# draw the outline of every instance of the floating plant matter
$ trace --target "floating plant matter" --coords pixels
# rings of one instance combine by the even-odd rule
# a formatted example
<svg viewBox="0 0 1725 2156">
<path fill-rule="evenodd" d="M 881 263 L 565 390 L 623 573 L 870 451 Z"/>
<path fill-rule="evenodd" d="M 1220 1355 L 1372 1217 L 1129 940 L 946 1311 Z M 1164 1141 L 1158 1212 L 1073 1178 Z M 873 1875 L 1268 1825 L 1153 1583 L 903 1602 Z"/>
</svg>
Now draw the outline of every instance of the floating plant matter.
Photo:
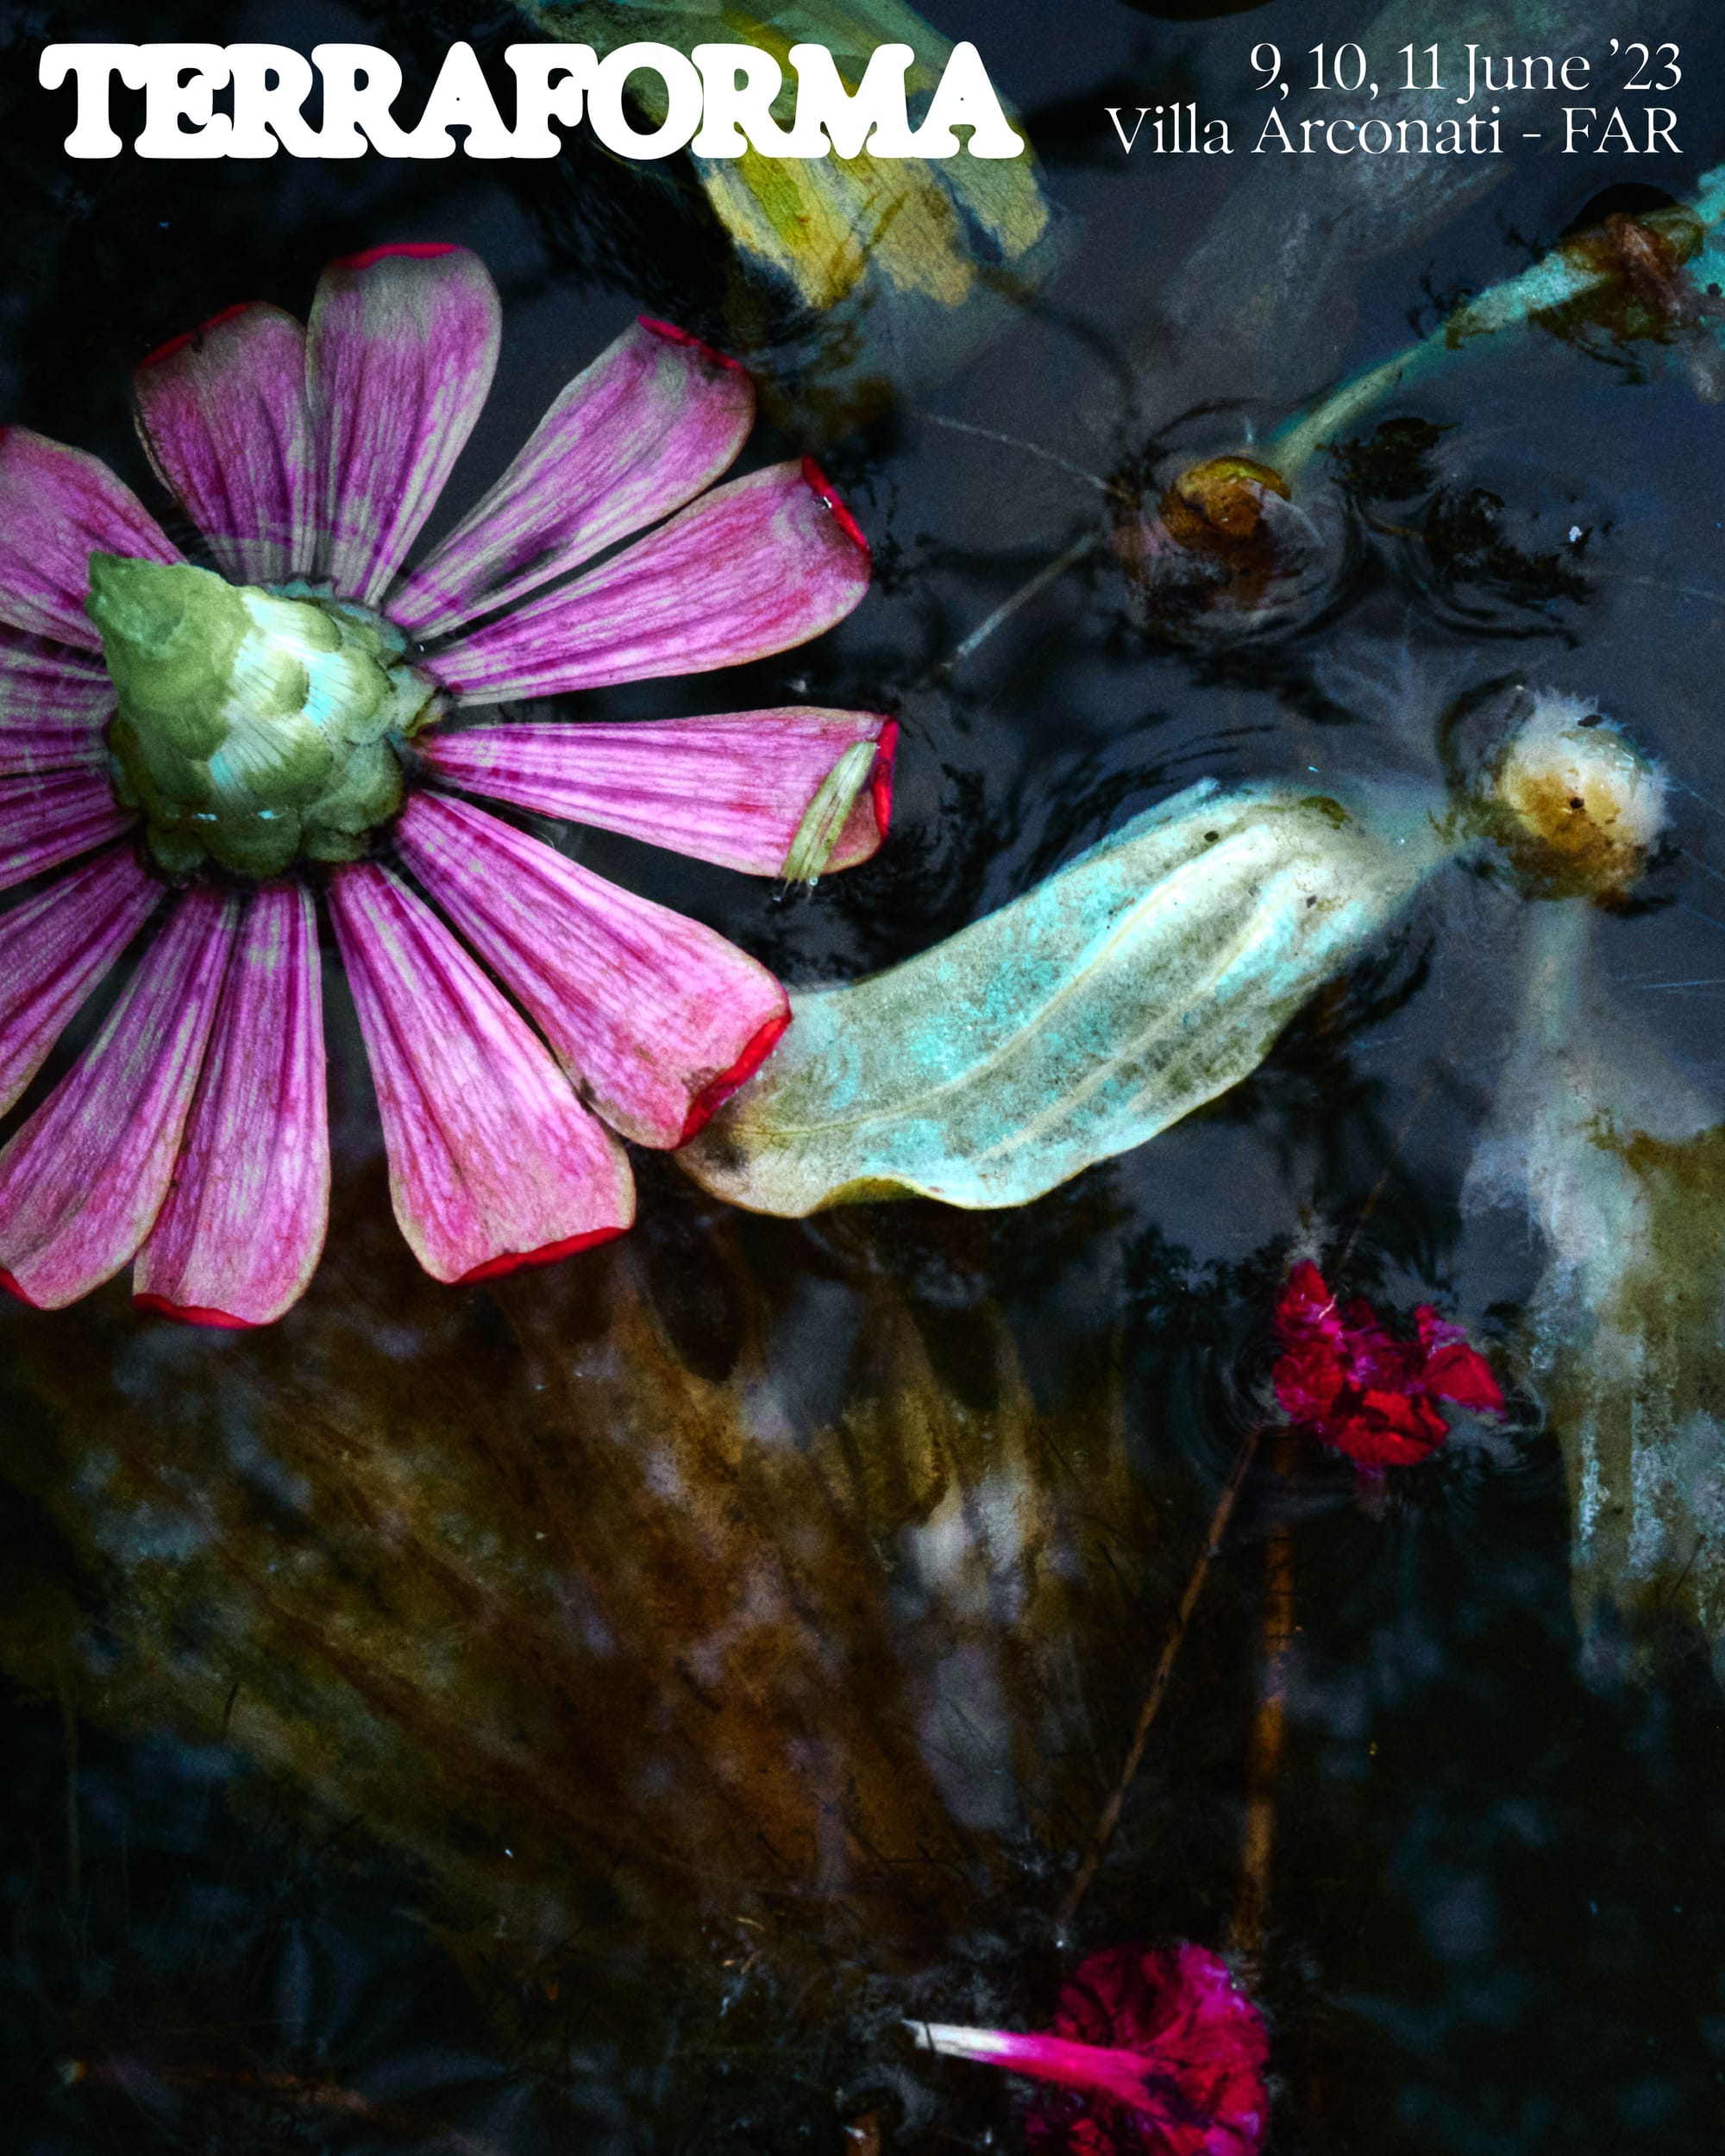
<svg viewBox="0 0 1725 2156">
<path fill-rule="evenodd" d="M 894 727 L 880 715 L 790 707 L 631 725 L 450 724 L 469 706 L 737 664 L 802 643 L 854 608 L 869 581 L 863 538 L 812 464 L 781 463 L 715 487 L 750 430 L 754 392 L 739 368 L 675 329 L 643 320 L 568 385 L 502 479 L 424 561 L 402 567 L 484 403 L 498 353 L 499 304 L 483 265 L 459 248 L 380 248 L 328 271 L 308 329 L 269 305 L 237 308 L 154 354 L 136 377 L 140 429 L 160 474 L 197 523 L 223 574 L 185 562 L 129 490 L 92 458 L 18 429 L 0 439 L 0 881 L 15 886 L 105 849 L 13 910 L 0 1011 L 0 1107 L 16 1102 L 79 1006 L 172 892 L 166 918 L 84 1056 L 0 1153 L 0 1279 L 32 1304 L 63 1306 L 136 1258 L 135 1290 L 148 1307 L 220 1326 L 267 1322 L 302 1294 L 324 1239 L 329 1165 L 313 884 L 324 886 L 378 1088 L 398 1220 L 418 1258 L 440 1280 L 470 1279 L 561 1255 L 628 1227 L 634 1189 L 619 1139 L 675 1147 L 771 1050 L 789 1019 L 784 993 L 768 970 L 704 927 L 607 883 L 454 791 L 594 824 L 759 875 L 815 875 L 868 857 L 886 829 Z"/>
<path fill-rule="evenodd" d="M 1289 1421 L 1368 1470 L 1419 1463 L 1445 1442 L 1450 1432 L 1439 1402 L 1495 1415 L 1502 1413 L 1502 1395 L 1484 1357 L 1466 1344 L 1465 1332 L 1425 1304 L 1415 1308 L 1414 1337 L 1396 1339 L 1363 1298 L 1339 1306 L 1314 1263 L 1297 1264 L 1276 1307 L 1274 1326 L 1283 1350 L 1272 1375 L 1277 1401 Z"/>
<path fill-rule="evenodd" d="M 1183 1941 L 1164 1947 L 1119 1946 L 1093 1954 L 1077 1966 L 1062 1986 L 1053 2029 L 1044 2035 L 919 2022 L 912 2025 L 919 2046 L 939 2054 L 995 2065 L 1044 2084 L 1026 2121 L 1026 2147 L 1058 2156 L 1258 2156 L 1269 2121 L 1264 2072 L 1269 2049 L 1262 2017 L 1219 1955 Z"/>
<path fill-rule="evenodd" d="M 771 1075 L 741 1095 L 681 1158 L 706 1188 L 756 1210 L 798 1214 L 850 1200 L 916 1194 L 982 1207 L 1024 1203 L 1102 1158 L 1142 1143 L 1245 1077 L 1260 1062 L 1298 1006 L 1391 920 L 1448 851 L 1422 796 L 1386 794 L 1353 810 L 1329 796 L 1283 785 L 1224 790 L 1206 780 L 1148 812 L 1013 903 L 904 965 L 852 986 L 795 996 L 796 1025 Z"/>
</svg>

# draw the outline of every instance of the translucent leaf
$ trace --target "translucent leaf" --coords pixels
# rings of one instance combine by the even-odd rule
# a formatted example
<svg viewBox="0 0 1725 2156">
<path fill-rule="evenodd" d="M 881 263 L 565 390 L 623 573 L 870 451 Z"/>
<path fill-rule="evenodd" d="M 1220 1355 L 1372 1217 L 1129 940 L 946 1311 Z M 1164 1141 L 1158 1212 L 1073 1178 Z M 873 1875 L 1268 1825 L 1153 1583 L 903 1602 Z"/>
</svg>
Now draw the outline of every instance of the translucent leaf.
<svg viewBox="0 0 1725 2156">
<path fill-rule="evenodd" d="M 1524 1206 L 1545 1242 L 1546 1268 L 1527 1312 L 1529 1373 L 1565 1452 L 1573 1526 L 1572 1583 L 1578 1616 L 1600 1674 L 1614 1675 L 1622 1645 L 1639 1662 L 1654 1628 L 1684 1620 L 1700 1628 L 1725 1673 L 1725 1125 L 1710 1103 L 1590 993 L 1586 968 L 1593 909 L 1575 899 L 1540 907 L 1531 915 L 1522 1020 L 1465 1196 L 1471 1210 L 1501 1202 Z"/>
<path fill-rule="evenodd" d="M 1102 1159 L 1141 1144 L 1251 1073 L 1302 1001 L 1389 920 L 1446 849 L 1421 802 L 1384 793 L 1364 811 L 1272 784 L 1225 793 L 1206 780 L 1146 813 L 1022 898 L 907 963 L 849 987 L 794 995 L 794 1024 L 769 1065 L 678 1158 L 704 1188 L 752 1210 L 799 1216 L 846 1200 L 916 1194 L 978 1208 L 1023 1204 Z"/>
</svg>

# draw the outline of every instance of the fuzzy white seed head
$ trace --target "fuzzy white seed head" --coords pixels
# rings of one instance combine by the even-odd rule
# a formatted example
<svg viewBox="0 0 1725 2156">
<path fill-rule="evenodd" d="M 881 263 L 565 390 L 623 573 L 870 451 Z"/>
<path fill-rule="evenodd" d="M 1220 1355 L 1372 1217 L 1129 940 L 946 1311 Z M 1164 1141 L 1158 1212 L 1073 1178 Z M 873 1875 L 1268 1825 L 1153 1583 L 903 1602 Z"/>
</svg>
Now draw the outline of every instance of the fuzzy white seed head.
<svg viewBox="0 0 1725 2156">
<path fill-rule="evenodd" d="M 1564 693 L 1536 693 L 1527 716 L 1502 749 L 1490 771 L 1489 791 L 1503 843 L 1521 871 L 1552 895 L 1604 895 L 1622 890 L 1635 880 L 1666 823 L 1666 775 L 1590 704 Z"/>
</svg>

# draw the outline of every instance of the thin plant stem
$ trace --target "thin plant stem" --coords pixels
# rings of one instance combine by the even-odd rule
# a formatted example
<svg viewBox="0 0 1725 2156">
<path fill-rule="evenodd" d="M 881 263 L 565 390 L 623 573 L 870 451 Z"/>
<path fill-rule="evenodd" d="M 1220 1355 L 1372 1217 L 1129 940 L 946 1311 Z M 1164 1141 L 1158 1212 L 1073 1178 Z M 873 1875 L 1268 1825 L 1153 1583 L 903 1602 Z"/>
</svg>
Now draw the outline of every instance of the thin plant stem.
<svg viewBox="0 0 1725 2156">
<path fill-rule="evenodd" d="M 1102 535 L 1092 530 L 1052 561 L 1045 565 L 991 612 L 955 649 L 948 667 L 954 667 L 969 657 L 1019 610 L 1095 549 Z"/>
<path fill-rule="evenodd" d="M 1500 283 L 1463 305 L 1421 341 L 1387 361 L 1350 379 L 1308 412 L 1269 436 L 1264 454 L 1289 483 L 1335 436 L 1392 392 L 1500 330 L 1524 326 L 1534 315 L 1557 309 L 1609 281 L 1611 268 L 1556 249 L 1516 276 Z M 1725 166 L 1705 173 L 1690 211 L 1709 232 L 1725 220 Z"/>
<path fill-rule="evenodd" d="M 1233 1942 L 1253 1981 L 1259 1965 L 1271 1883 L 1278 1787 L 1285 1744 L 1288 1675 L 1295 1633 L 1295 1552 L 1294 1524 L 1288 1520 L 1274 1530 L 1265 1543 L 1259 1692 L 1249 1745 L 1247 1799 L 1242 1842 L 1240 1877 L 1233 1923 Z M 1299 1451 L 1299 1438 L 1291 1433 L 1278 1440 L 1274 1458 L 1275 1471 L 1284 1479 L 1293 1473 Z"/>
<path fill-rule="evenodd" d="M 1243 1443 L 1215 1506 L 1202 1548 L 1190 1575 L 1138 1719 L 1122 1771 L 1102 1809 L 1088 1852 L 1067 1893 L 1057 1918 L 1057 1935 L 1064 1940 L 1101 1865 L 1116 1828 L 1126 1798 L 1141 1764 L 1151 1730 L 1169 1688 L 1174 1667 L 1212 1563 L 1218 1551 L 1242 1487 L 1256 1454 L 1263 1425 L 1251 1431 Z"/>
<path fill-rule="evenodd" d="M 994 429 L 938 414 L 925 414 L 928 423 L 940 429 L 1015 448 L 1038 460 L 1051 463 L 1106 495 L 1113 495 L 1116 490 L 1108 480 L 1069 459 L 1042 446 Z"/>
</svg>

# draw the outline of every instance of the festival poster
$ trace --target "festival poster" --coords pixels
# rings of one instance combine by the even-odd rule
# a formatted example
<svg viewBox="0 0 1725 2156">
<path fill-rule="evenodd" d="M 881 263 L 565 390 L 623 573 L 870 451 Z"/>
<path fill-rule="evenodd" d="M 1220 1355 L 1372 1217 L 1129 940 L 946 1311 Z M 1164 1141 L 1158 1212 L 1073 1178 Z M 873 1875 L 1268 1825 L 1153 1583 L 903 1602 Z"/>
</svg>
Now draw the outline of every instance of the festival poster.
<svg viewBox="0 0 1725 2156">
<path fill-rule="evenodd" d="M 1713 2156 L 1725 2088 L 1725 784 L 1717 730 L 1725 602 L 1725 18 L 1703 0 L 17 0 L 0 16 L 0 2148 L 66 2156 Z"/>
</svg>

